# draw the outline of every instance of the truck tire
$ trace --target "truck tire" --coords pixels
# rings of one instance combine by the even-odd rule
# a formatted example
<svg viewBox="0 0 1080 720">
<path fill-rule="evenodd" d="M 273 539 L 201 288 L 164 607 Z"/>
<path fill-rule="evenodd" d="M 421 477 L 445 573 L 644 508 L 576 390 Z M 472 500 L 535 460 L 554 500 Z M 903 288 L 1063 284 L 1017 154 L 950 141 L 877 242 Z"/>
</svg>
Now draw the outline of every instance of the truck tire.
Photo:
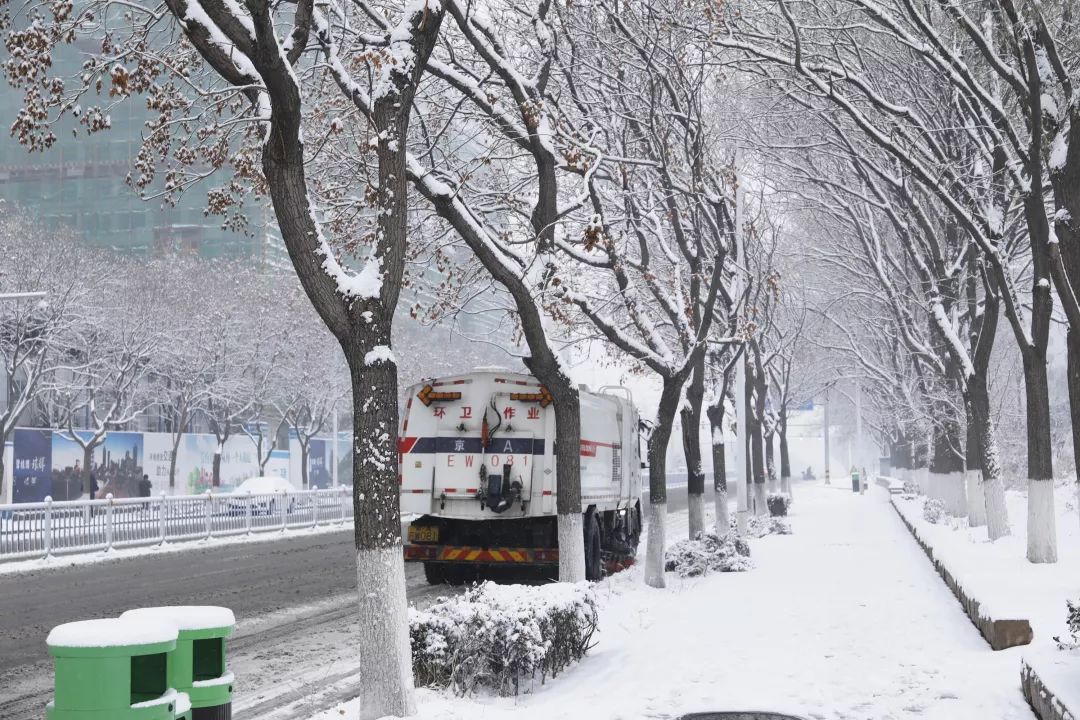
<svg viewBox="0 0 1080 720">
<path fill-rule="evenodd" d="M 600 528 L 595 513 L 590 513 L 586 518 L 584 533 L 585 551 L 585 564 L 586 580 L 591 581 L 599 581 L 602 577 L 601 542 Z"/>
<path fill-rule="evenodd" d="M 446 575 L 444 566 L 440 563 L 424 562 L 424 575 L 429 585 L 440 585 L 446 583 Z"/>
</svg>

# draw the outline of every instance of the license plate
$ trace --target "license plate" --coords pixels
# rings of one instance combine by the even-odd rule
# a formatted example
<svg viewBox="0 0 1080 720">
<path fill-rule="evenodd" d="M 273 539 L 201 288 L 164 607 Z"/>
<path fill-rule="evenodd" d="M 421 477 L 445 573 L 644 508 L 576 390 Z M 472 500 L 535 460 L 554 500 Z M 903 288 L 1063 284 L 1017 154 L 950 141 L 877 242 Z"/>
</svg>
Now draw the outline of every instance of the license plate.
<svg viewBox="0 0 1080 720">
<path fill-rule="evenodd" d="M 410 526 L 408 529 L 408 538 L 410 542 L 427 542 L 431 543 L 438 542 L 439 532 L 439 527 L 431 527 L 419 526 L 421 527 Z"/>
</svg>

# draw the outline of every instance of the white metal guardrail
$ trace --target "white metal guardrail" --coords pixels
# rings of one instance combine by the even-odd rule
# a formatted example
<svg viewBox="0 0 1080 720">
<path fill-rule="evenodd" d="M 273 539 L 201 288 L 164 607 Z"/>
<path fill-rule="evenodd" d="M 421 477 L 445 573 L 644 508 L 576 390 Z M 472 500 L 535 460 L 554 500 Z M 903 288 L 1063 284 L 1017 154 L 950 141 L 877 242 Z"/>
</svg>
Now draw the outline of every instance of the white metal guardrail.
<svg viewBox="0 0 1080 720">
<path fill-rule="evenodd" d="M 0 562 L 193 540 L 332 525 L 343 525 L 353 517 L 352 493 L 348 487 L 328 489 L 260 494 L 242 493 L 188 495 L 115 499 L 110 495 L 98 500 L 54 501 L 48 498 L 41 503 L 0 504 Z"/>
</svg>

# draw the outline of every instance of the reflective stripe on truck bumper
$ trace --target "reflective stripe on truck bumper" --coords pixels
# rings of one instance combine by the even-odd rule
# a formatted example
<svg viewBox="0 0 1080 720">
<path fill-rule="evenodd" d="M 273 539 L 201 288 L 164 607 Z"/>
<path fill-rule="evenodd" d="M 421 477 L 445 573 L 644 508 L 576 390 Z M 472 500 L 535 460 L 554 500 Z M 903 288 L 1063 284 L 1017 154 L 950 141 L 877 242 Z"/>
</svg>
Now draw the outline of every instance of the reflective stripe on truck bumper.
<svg viewBox="0 0 1080 720">
<path fill-rule="evenodd" d="M 498 548 L 486 549 L 458 546 L 406 544 L 404 548 L 404 557 L 406 561 L 475 563 L 558 564 L 558 549 L 517 548 Z"/>
</svg>

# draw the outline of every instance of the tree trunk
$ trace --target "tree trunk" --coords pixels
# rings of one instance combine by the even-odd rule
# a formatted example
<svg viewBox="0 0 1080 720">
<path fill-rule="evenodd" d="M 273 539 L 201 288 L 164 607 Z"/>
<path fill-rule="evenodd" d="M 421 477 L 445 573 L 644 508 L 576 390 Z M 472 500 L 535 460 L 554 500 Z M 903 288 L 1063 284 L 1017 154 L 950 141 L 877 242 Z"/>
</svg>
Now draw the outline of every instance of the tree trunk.
<svg viewBox="0 0 1080 720">
<path fill-rule="evenodd" d="M 556 503 L 559 552 L 559 580 L 566 582 L 579 582 L 586 579 L 584 548 L 584 533 L 585 529 L 580 488 L 580 454 L 581 440 L 580 417 L 580 397 L 578 391 L 568 382 L 559 382 L 555 385 L 556 391 L 552 392 L 555 417 Z M 544 382 L 551 392 L 552 386 Z M 551 373 L 544 373 L 550 379 Z"/>
<path fill-rule="evenodd" d="M 182 409 L 178 415 L 178 417 L 174 417 L 175 426 L 171 428 L 172 436 L 172 453 L 170 458 L 169 481 L 169 487 L 171 491 L 175 488 L 176 468 L 179 447 L 187 426 L 188 404 L 186 402 L 181 403 Z"/>
<path fill-rule="evenodd" d="M 965 516 L 967 509 L 964 480 L 964 458 L 961 452 L 960 429 L 958 420 L 950 403 L 940 401 L 935 408 L 936 422 L 934 426 L 930 472 L 930 482 L 945 505 L 948 514 L 958 517 Z"/>
<path fill-rule="evenodd" d="M 259 456 L 259 472 L 260 476 L 265 476 L 266 472 L 266 466 L 270 460 L 275 447 L 275 443 L 271 442 L 270 447 L 265 455 L 262 452 L 262 447 L 264 439 L 260 433 L 257 449 Z M 334 456 L 336 460 L 336 447 L 337 437 L 334 438 L 335 446 L 335 451 Z"/>
<path fill-rule="evenodd" d="M 1074 328 L 1070 327 L 1067 333 L 1067 379 L 1068 385 L 1073 449 L 1074 453 L 1074 469 L 1076 478 L 1080 484 L 1080 328 Z M 1072 287 L 1080 287 L 1080 277 L 1075 277 Z"/>
<path fill-rule="evenodd" d="M 92 499 L 96 499 L 96 497 L 91 476 L 93 475 L 92 468 L 93 455 L 95 447 L 92 443 L 83 447 L 83 489 L 85 494 Z"/>
<path fill-rule="evenodd" d="M 174 435 L 172 447 L 172 452 L 170 457 L 169 478 L 169 487 L 171 491 L 175 488 L 175 484 L 177 461 L 178 451 L 181 439 L 182 439 L 182 433 L 178 428 Z"/>
<path fill-rule="evenodd" d="M 1056 520 L 1054 506 L 1052 456 L 1050 429 L 1049 396 L 1045 355 L 1033 347 L 1024 352 L 1024 368 L 1027 428 L 1028 498 L 1027 559 L 1034 563 L 1052 563 L 1057 561 Z"/>
<path fill-rule="evenodd" d="M 270 98 L 269 136 L 263 139 L 262 166 L 278 225 L 296 273 L 315 310 L 340 343 L 349 366 L 354 413 L 353 468 L 354 535 L 357 550 L 358 610 L 361 619 L 356 671 L 360 720 L 411 715 L 415 710 L 400 523 L 397 453 L 398 415 L 396 364 L 383 352 L 369 365 L 366 357 L 376 348 L 391 348 L 391 327 L 401 288 L 406 251 L 408 203 L 405 147 L 413 96 L 442 24 L 443 8 L 428 5 L 410 10 L 394 39 L 414 51 L 409 62 L 385 68 L 369 113 L 376 132 L 378 169 L 377 218 L 373 258 L 381 283 L 352 296 L 332 271 L 337 261 L 322 235 L 309 200 L 301 126 L 303 104 L 297 79 L 280 47 L 268 7 L 252 15 L 258 44 L 252 58 Z"/>
<path fill-rule="evenodd" d="M 665 377 L 654 428 L 648 440 L 650 502 L 648 512 L 648 531 L 645 576 L 646 585 L 658 588 L 665 588 L 664 567 L 666 504 L 666 454 L 681 393 L 681 380 Z"/>
<path fill-rule="evenodd" d="M 752 392 L 757 383 L 756 377 L 753 382 L 746 382 L 747 402 L 749 406 L 752 394 L 754 399 L 754 411 L 748 413 L 750 449 L 748 470 L 751 474 L 753 491 L 753 511 L 756 516 L 762 516 L 767 514 L 767 508 L 765 494 L 765 485 L 766 477 L 764 459 L 764 449 L 762 427 L 762 419 L 764 412 L 764 397 L 757 393 Z M 747 378 L 754 378 L 752 371 L 748 356 L 747 361 Z"/>
<path fill-rule="evenodd" d="M 349 362 L 354 416 L 353 439 L 353 476 L 354 536 L 357 553 L 357 585 L 359 592 L 360 637 L 356 646 L 360 659 L 356 688 L 361 698 L 361 717 L 406 716 L 415 713 L 408 627 L 397 471 L 398 411 L 397 368 L 393 362 L 383 359 L 372 365 L 366 364 L 365 357 L 376 345 L 390 347 L 390 317 L 377 318 L 367 330 L 375 333 L 364 332 L 346 352 Z"/>
<path fill-rule="evenodd" d="M 982 477 L 982 453 L 978 423 L 974 416 L 971 401 L 966 401 L 965 406 L 966 434 L 965 453 L 965 481 L 967 500 L 967 514 L 969 527 L 981 527 L 986 525 L 986 508 Z"/>
<path fill-rule="evenodd" d="M 1080 291 L 1080 110 L 1074 102 L 1069 109 L 1069 121 L 1066 157 L 1063 165 L 1050 169 L 1056 208 L 1054 219 L 1058 244 L 1055 248 L 1060 255 L 1061 272 L 1051 272 L 1069 322 L 1067 337 L 1067 376 L 1075 473 L 1080 482 L 1080 328 L 1076 316 L 1076 293 Z M 1065 3 L 1066 15 L 1071 15 L 1071 3 Z M 1058 260 L 1052 257 L 1051 262 Z"/>
<path fill-rule="evenodd" d="M 912 479 L 921 492 L 930 496 L 930 492 L 928 473 L 928 455 L 929 448 L 927 440 L 921 428 L 917 427 L 912 430 L 912 438 L 910 442 L 911 454 L 911 471 Z"/>
<path fill-rule="evenodd" d="M 722 395 L 717 404 L 709 406 L 707 413 L 710 423 L 713 470 L 715 525 L 715 533 L 719 538 L 730 532 L 730 521 L 728 505 L 728 490 L 726 476 L 726 457 L 723 426 L 724 406 L 724 399 Z"/>
<path fill-rule="evenodd" d="M 775 430 L 770 430 L 764 433 L 765 467 L 769 494 L 775 493 L 779 490 L 775 465 Z"/>
<path fill-rule="evenodd" d="M 781 491 L 790 497 L 792 494 L 791 471 L 789 448 L 787 438 L 787 426 L 786 407 L 781 407 L 779 413 L 778 429 L 779 439 L 781 468 L 780 472 L 781 478 Z"/>
<path fill-rule="evenodd" d="M 979 455 L 977 468 L 980 473 L 988 536 L 991 541 L 1010 534 L 1000 464 L 998 458 L 997 445 L 985 375 L 977 374 L 969 382 L 969 389 L 972 420 L 975 426 Z"/>
<path fill-rule="evenodd" d="M 686 401 L 680 412 L 683 450 L 688 476 L 688 535 L 691 540 L 705 530 L 704 495 L 704 476 L 700 446 L 700 432 L 702 408 L 704 397 L 705 354 L 701 353 L 699 358 L 694 364 L 692 376 L 686 390 Z"/>
<path fill-rule="evenodd" d="M 309 446 L 310 438 L 306 442 L 302 440 L 300 441 L 301 455 L 301 467 L 302 489 L 305 490 L 309 489 L 309 474 L 308 470 L 309 452 Z"/>
<path fill-rule="evenodd" d="M 216 488 L 220 487 L 221 481 L 221 465 L 222 455 L 226 438 L 218 437 L 212 464 L 212 487 Z"/>
</svg>

